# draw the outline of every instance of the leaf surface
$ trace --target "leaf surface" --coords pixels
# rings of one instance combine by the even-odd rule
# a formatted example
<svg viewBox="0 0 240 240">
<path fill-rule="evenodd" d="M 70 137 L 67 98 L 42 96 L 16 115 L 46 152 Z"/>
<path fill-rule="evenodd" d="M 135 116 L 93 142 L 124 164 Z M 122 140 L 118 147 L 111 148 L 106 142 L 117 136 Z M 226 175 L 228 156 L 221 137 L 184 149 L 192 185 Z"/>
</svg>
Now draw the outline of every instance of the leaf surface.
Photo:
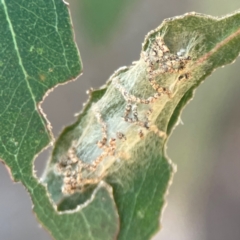
<svg viewBox="0 0 240 240">
<path fill-rule="evenodd" d="M 159 216 L 164 206 L 166 193 L 171 182 L 175 167 L 166 156 L 165 149 L 167 140 L 178 120 L 183 107 L 190 101 L 197 86 L 217 68 L 233 62 L 240 53 L 240 13 L 237 12 L 222 18 L 218 18 L 194 13 L 190 13 L 183 16 L 165 20 L 160 27 L 148 34 L 143 44 L 142 51 L 139 61 L 128 67 L 121 68 L 115 72 L 101 89 L 90 92 L 90 98 L 84 109 L 79 115 L 77 122 L 65 129 L 56 143 L 51 161 L 46 171 L 45 180 L 53 199 L 61 210 L 72 209 L 89 198 L 94 188 L 100 181 L 104 181 L 113 187 L 113 192 L 120 218 L 120 230 L 118 238 L 122 240 L 135 239 L 144 240 L 149 239 L 159 228 Z M 148 58 L 154 58 L 157 54 L 154 48 L 160 35 L 175 60 L 183 53 L 185 58 L 190 57 L 182 69 L 168 71 L 154 75 L 156 83 L 170 91 L 170 94 L 163 94 L 154 103 L 146 104 L 135 102 L 136 98 L 147 99 L 155 93 L 149 82 L 149 71 L 143 54 L 148 54 Z M 64 185 L 63 180 L 64 176 L 56 172 L 56 166 L 63 166 L 66 159 L 77 159 L 77 167 L 71 163 L 70 169 L 78 172 L 80 181 L 78 187 L 80 191 L 68 196 L 64 195 L 61 190 Z M 139 119 L 144 119 L 149 109 L 152 109 L 149 129 L 135 122 L 126 122 L 122 117 L 126 118 L 127 106 L 130 97 L 132 110 L 137 105 Z M 99 162 L 99 157 L 112 145 L 112 138 L 116 139 L 116 147 L 113 154 L 106 154 Z M 106 127 L 107 139 L 104 147 L 96 143 L 102 140 Z M 126 141 L 117 138 L 119 131 L 126 136 Z M 164 60 L 160 57 L 160 62 L 154 62 L 152 68 L 156 66 L 163 67 L 159 64 Z M 132 111 L 131 119 L 135 118 Z M 135 95 L 135 99 L 129 95 Z M 139 131 L 143 133 L 143 139 Z"/>
<path fill-rule="evenodd" d="M 174 166 L 166 156 L 165 151 L 166 142 L 173 128 L 176 124 L 182 109 L 191 98 L 196 87 L 217 68 L 233 62 L 240 53 L 240 13 L 238 12 L 223 18 L 218 18 L 192 13 L 164 21 L 160 27 L 148 34 L 144 42 L 140 59 L 131 66 L 120 69 L 113 74 L 105 86 L 98 90 L 91 91 L 89 100 L 76 123 L 66 128 L 56 142 L 52 158 L 46 170 L 44 181 L 47 185 L 48 192 L 43 183 L 39 183 L 33 171 L 33 158 L 52 141 L 47 121 L 40 113 L 40 103 L 48 91 L 58 84 L 77 77 L 83 68 L 74 42 L 67 6 L 60 0 L 46 1 L 0 0 L 0 103 L 0 157 L 10 170 L 14 180 L 22 182 L 30 194 L 34 205 L 33 208 L 38 218 L 55 239 L 117 239 L 125 240 L 134 239 L 149 239 L 159 228 L 158 220 L 165 202 L 165 195 L 172 179 Z M 149 126 L 124 121 L 123 117 L 126 113 L 126 95 L 132 94 L 142 99 L 149 99 L 155 92 L 149 83 L 149 70 L 143 53 L 149 53 L 148 58 L 154 58 L 154 47 L 160 35 L 175 58 L 183 51 L 185 57 L 191 57 L 182 70 L 155 74 L 154 76 L 157 83 L 172 93 L 163 95 L 152 104 L 132 103 L 132 109 L 137 106 L 139 119 L 145 119 L 151 107 Z M 80 168 L 74 168 L 72 162 L 65 165 L 71 165 L 71 177 L 81 180 L 78 191 L 68 195 L 62 192 L 66 179 L 57 167 L 64 165 L 66 160 L 73 160 L 77 157 Z M 107 140 L 103 148 L 96 144 L 106 132 Z M 117 86 L 116 80 L 127 90 L 120 92 Z M 109 153 L 99 160 L 105 150 Z M 118 132 L 122 133 L 127 138 L 119 137 Z M 134 109 L 130 118 L 134 118 Z M 154 62 L 154 67 L 160 62 Z"/>
<path fill-rule="evenodd" d="M 36 155 L 52 141 L 51 133 L 47 121 L 40 113 L 40 103 L 43 99 L 45 94 L 56 85 L 75 78 L 80 74 L 82 67 L 79 54 L 74 41 L 71 23 L 67 6 L 62 0 L 25 1 L 21 0 L 0 0 L 0 7 L 0 107 L 0 157 L 10 170 L 13 180 L 22 182 L 30 194 L 33 204 L 33 209 L 38 218 L 49 231 L 55 239 L 113 239 L 118 231 L 118 216 L 110 187 L 103 183 L 97 187 L 88 202 L 75 210 L 64 214 L 57 211 L 55 205 L 50 200 L 45 186 L 38 181 L 33 171 L 33 161 Z"/>
</svg>

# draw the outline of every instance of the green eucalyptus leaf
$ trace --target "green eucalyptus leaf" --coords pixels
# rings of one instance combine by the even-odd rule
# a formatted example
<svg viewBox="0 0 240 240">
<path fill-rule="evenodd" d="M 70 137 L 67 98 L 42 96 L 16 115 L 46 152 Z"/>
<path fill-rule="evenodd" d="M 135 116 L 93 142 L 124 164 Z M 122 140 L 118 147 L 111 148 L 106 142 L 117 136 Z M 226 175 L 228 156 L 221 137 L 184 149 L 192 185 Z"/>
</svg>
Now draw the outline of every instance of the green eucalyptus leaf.
<svg viewBox="0 0 240 240">
<path fill-rule="evenodd" d="M 150 32 L 144 41 L 139 61 L 128 67 L 121 68 L 112 75 L 105 86 L 98 90 L 90 90 L 90 99 L 74 124 L 66 128 L 56 142 L 52 157 L 45 174 L 45 180 L 53 200 L 61 210 L 73 209 L 78 205 L 89 199 L 94 188 L 103 181 L 112 186 L 115 200 L 120 218 L 120 231 L 117 239 L 126 240 L 133 239 L 144 240 L 149 239 L 159 228 L 159 217 L 165 203 L 165 196 L 172 179 L 175 167 L 166 156 L 165 149 L 167 139 L 177 123 L 182 110 L 192 97 L 197 86 L 217 68 L 233 62 L 240 53 L 240 13 L 237 12 L 222 18 L 218 18 L 194 13 L 190 13 L 183 16 L 165 20 L 159 28 Z M 169 49 L 170 53 L 166 50 L 163 54 L 155 50 L 158 46 Z M 163 92 L 160 97 L 156 97 L 155 101 L 151 102 L 156 90 Z M 66 177 L 74 181 L 74 186 L 68 183 L 65 184 Z M 137 107 L 138 115 L 134 122 L 134 112 Z M 164 87 L 153 89 L 153 84 Z M 148 121 L 149 127 L 139 122 Z M 143 104 L 146 99 L 150 100 L 150 104 Z M 125 107 L 130 103 L 131 109 Z M 149 121 L 145 119 L 149 113 Z M 172 66 L 167 67 L 170 62 Z M 122 134 L 120 138 L 118 131 Z M 168 58 L 165 62 L 164 57 Z"/>
<path fill-rule="evenodd" d="M 74 41 L 71 23 L 67 6 L 62 0 L 43 1 L 1 0 L 0 5 L 0 118 L 0 157 L 10 170 L 13 180 L 22 182 L 29 193 L 33 202 L 33 210 L 39 220 L 55 239 L 105 239 L 112 239 L 117 235 L 119 222 L 114 200 L 112 196 L 111 189 L 107 184 L 103 183 L 96 188 L 86 203 L 72 211 L 66 213 L 58 212 L 55 204 L 51 202 L 45 186 L 38 181 L 33 170 L 33 160 L 38 153 L 52 141 L 51 133 L 47 122 L 41 113 L 40 103 L 49 90 L 58 84 L 75 78 L 80 74 L 82 67 L 79 54 Z"/>
<path fill-rule="evenodd" d="M 21 181 L 29 193 L 33 202 L 33 209 L 37 217 L 55 239 L 97 239 L 102 240 L 119 239 L 123 240 L 136 239 L 149 239 L 159 228 L 159 217 L 165 203 L 165 196 L 172 179 L 175 167 L 167 157 L 165 151 L 166 142 L 176 123 L 183 108 L 192 97 L 197 86 L 218 67 L 234 62 L 240 51 L 240 12 L 222 18 L 218 18 L 192 13 L 172 19 L 165 20 L 161 26 L 147 35 L 143 45 L 140 59 L 131 66 L 122 68 L 115 72 L 101 89 L 89 91 L 90 98 L 74 124 L 66 128 L 56 142 L 53 153 L 43 177 L 43 182 L 39 182 L 33 172 L 33 161 L 36 155 L 52 141 L 48 123 L 41 113 L 40 104 L 47 92 L 58 84 L 77 77 L 82 69 L 80 58 L 73 37 L 72 28 L 66 4 L 61 0 L 46 1 L 0 0 L 0 133 L 0 157 L 10 170 L 14 181 Z M 156 95 L 156 89 L 163 93 Z M 165 51 L 167 47 L 171 52 Z"/>
</svg>

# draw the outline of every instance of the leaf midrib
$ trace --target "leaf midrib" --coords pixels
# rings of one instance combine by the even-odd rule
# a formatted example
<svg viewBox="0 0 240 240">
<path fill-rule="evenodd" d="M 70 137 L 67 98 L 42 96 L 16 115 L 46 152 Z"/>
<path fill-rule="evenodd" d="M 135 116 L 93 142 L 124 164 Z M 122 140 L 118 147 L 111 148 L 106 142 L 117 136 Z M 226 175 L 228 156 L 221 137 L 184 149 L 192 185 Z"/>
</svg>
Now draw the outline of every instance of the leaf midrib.
<svg viewBox="0 0 240 240">
<path fill-rule="evenodd" d="M 9 27 L 11 34 L 14 45 L 17 55 L 19 61 L 19 65 L 21 68 L 24 75 L 24 79 L 26 83 L 28 88 L 31 95 L 31 97 L 34 103 L 35 110 L 37 110 L 36 107 L 37 106 L 36 102 L 35 97 L 29 83 L 27 79 L 28 77 L 28 75 L 23 65 L 22 58 L 21 58 L 18 46 L 16 39 L 16 35 L 14 30 L 13 27 L 12 23 L 8 14 L 8 10 L 6 5 L 5 0 L 1 0 L 2 4 L 3 4 L 4 10 L 6 17 L 6 19 L 9 25 Z"/>
<path fill-rule="evenodd" d="M 39 112 L 37 107 L 37 103 L 35 97 L 35 96 L 31 87 L 28 80 L 28 75 L 26 70 L 24 67 L 22 59 L 20 55 L 19 48 L 17 43 L 16 36 L 11 20 L 9 16 L 8 11 L 7 4 L 6 6 L 5 0 L 1 0 L 1 2 L 3 6 L 6 17 L 7 23 L 8 21 L 9 28 L 12 38 L 14 46 L 17 56 L 19 65 L 23 73 L 26 84 L 31 96 L 31 98 L 34 104 L 34 111 L 35 111 Z M 20 150 L 21 146 L 20 144 L 17 154 L 14 154 L 14 157 L 18 167 L 18 171 L 21 175 L 23 179 L 25 175 L 21 174 L 21 170 L 17 160 L 18 154 Z M 43 119 L 40 115 L 40 120 L 42 124 L 45 129 L 45 124 Z M 26 130 L 27 131 L 28 127 Z M 28 124 L 29 126 L 29 123 Z M 23 142 L 23 139 L 22 140 Z"/>
</svg>

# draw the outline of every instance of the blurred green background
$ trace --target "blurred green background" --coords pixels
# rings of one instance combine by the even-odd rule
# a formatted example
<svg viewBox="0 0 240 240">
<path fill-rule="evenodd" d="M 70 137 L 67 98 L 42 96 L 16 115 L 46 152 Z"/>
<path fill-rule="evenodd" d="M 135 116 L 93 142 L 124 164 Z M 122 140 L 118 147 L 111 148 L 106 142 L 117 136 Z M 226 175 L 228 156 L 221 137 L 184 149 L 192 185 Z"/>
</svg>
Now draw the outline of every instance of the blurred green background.
<svg viewBox="0 0 240 240">
<path fill-rule="evenodd" d="M 153 239 L 162 240 L 240 240 L 240 93 L 240 58 L 235 64 L 227 66 L 223 69 L 219 69 L 198 88 L 194 99 L 186 108 L 181 117 L 183 124 L 178 126 L 173 133 L 168 143 L 167 154 L 178 165 L 178 171 L 175 175 L 168 197 L 168 205 L 162 217 L 162 230 Z M 52 124 L 54 135 L 57 136 L 63 127 L 74 121 L 74 113 L 79 112 L 87 98 L 85 91 L 91 87 L 96 88 L 104 84 L 110 75 L 119 67 L 131 64 L 131 62 L 138 59 L 144 37 L 149 31 L 160 25 L 163 19 L 193 11 L 216 16 L 222 16 L 240 8 L 240 0 L 205 0 L 199 1 L 193 0 L 69 0 L 76 40 L 80 50 L 84 68 L 84 74 L 76 81 L 64 86 L 59 86 L 48 96 L 43 104 L 43 109 Z M 0 174 L 1 178 L 0 187 L 0 240 L 47 240 L 51 238 L 39 225 L 31 210 L 31 203 L 28 195 L 22 185 L 12 183 L 6 169 L 0 163 Z M 50 149 L 38 155 L 35 165 L 38 176 L 41 176 Z"/>
</svg>

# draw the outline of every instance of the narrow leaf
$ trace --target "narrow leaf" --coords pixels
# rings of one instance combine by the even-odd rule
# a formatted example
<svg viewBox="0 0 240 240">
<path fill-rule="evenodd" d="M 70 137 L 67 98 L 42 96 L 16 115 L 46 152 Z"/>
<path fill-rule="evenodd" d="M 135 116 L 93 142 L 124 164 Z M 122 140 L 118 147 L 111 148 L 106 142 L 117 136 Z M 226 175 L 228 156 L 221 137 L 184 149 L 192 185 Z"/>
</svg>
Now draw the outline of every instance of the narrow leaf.
<svg viewBox="0 0 240 240">
<path fill-rule="evenodd" d="M 40 113 L 40 103 L 48 91 L 58 84 L 77 77 L 82 69 L 80 58 L 74 41 L 67 5 L 61 0 L 26 1 L 20 0 L 0 0 L 0 86 L 0 157 L 9 169 L 14 180 L 22 182 L 30 194 L 33 202 L 33 209 L 40 221 L 51 233 L 54 238 L 63 240 L 70 239 L 113 239 L 118 231 L 118 217 L 110 187 L 103 183 L 98 186 L 87 203 L 75 210 L 64 214 L 57 211 L 55 205 L 51 202 L 45 187 L 37 179 L 33 171 L 33 158 L 52 141 L 51 134 L 47 121 Z M 105 226 L 104 231 L 101 226 Z"/>
<path fill-rule="evenodd" d="M 59 209 L 72 209 L 89 198 L 95 186 L 102 181 L 106 182 L 113 187 L 113 192 L 120 217 L 120 232 L 117 238 L 123 240 L 133 239 L 144 240 L 149 239 L 159 228 L 159 217 L 165 202 L 165 196 L 175 168 L 165 153 L 166 141 L 177 122 L 182 109 L 191 98 L 196 87 L 217 68 L 233 62 L 240 53 L 240 12 L 225 17 L 217 18 L 194 13 L 190 13 L 183 16 L 165 20 L 160 27 L 149 33 L 144 41 L 139 61 L 128 67 L 121 68 L 112 75 L 105 86 L 98 90 L 90 92 L 90 99 L 75 124 L 66 128 L 56 143 L 52 158 L 46 173 L 45 181 L 54 201 L 59 204 Z"/>
</svg>

